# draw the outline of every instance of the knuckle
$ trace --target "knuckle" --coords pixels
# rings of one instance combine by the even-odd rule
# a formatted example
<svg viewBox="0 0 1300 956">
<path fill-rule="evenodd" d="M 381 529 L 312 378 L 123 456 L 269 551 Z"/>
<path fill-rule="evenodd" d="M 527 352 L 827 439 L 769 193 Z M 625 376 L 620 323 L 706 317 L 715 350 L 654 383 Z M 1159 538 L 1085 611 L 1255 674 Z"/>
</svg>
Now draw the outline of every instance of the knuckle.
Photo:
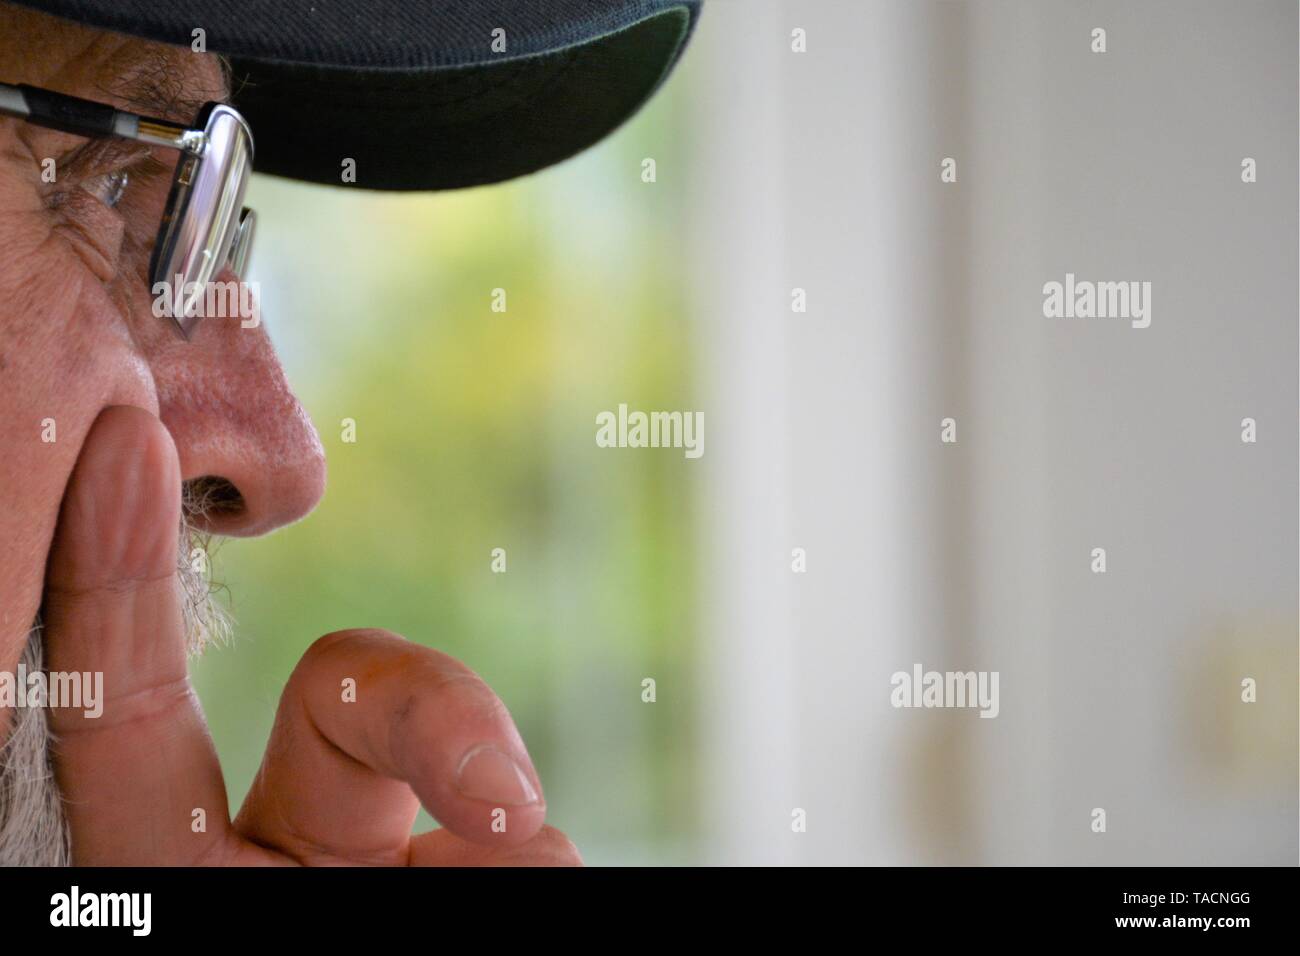
<svg viewBox="0 0 1300 956">
<path fill-rule="evenodd" d="M 454 713 L 462 720 L 484 714 L 496 715 L 496 709 L 501 706 L 494 693 L 478 676 L 470 672 L 437 675 L 429 681 L 412 680 L 391 712 L 391 731 L 395 739 L 417 735 L 422 728 L 433 722 L 436 717 Z"/>
</svg>

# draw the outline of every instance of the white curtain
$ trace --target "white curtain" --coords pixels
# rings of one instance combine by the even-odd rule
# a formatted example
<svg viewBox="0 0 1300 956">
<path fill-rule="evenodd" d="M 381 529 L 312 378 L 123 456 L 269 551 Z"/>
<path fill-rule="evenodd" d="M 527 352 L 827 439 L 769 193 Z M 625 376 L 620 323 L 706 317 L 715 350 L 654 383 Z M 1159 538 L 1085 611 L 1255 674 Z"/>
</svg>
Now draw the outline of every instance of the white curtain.
<svg viewBox="0 0 1300 956">
<path fill-rule="evenodd" d="M 709 860 L 732 863 L 1293 863 L 1297 837 L 1297 6 L 1292 2 L 865 2 L 861 0 L 713 0 L 683 68 L 694 76 L 691 252 L 706 420 L 701 646 L 702 795 Z M 999 671 L 1001 703 L 995 720 L 970 711 L 893 709 L 889 676 L 918 662 L 928 669 Z M 1043 284 L 1078 279 L 1151 282 L 1151 327 L 1120 320 L 1044 318 Z M 957 443 L 940 442 L 942 419 L 955 419 Z M 956 160 L 956 183 L 940 181 L 943 159 Z M 1241 441 L 1244 418 L 1257 422 L 1258 441 Z M 806 290 L 807 312 L 792 312 L 793 289 Z M 807 572 L 792 571 L 792 549 L 805 549 Z M 1258 684 L 1256 703 L 1241 701 L 1244 678 Z M 1244 159 L 1255 159 L 1257 182 L 1242 182 Z M 1106 573 L 1094 573 L 1094 548 L 1106 549 Z M 1093 832 L 1094 809 L 1106 810 L 1106 832 Z M 806 31 L 806 53 L 792 50 L 795 30 Z M 791 827 L 796 809 L 806 811 L 806 833 Z"/>
</svg>

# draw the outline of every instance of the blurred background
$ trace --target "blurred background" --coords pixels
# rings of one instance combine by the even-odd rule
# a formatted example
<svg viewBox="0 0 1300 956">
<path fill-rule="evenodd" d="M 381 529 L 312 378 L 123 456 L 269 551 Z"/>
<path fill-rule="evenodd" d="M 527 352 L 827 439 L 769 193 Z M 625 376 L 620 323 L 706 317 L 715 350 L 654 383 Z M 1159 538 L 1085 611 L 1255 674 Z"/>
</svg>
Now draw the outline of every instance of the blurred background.
<svg viewBox="0 0 1300 956">
<path fill-rule="evenodd" d="M 635 120 L 584 156 L 515 183 L 445 194 L 387 195 L 255 179 L 260 234 L 253 268 L 271 335 L 325 445 L 331 471 L 325 501 L 309 519 L 264 539 L 223 544 L 213 571 L 238 622 L 238 637 L 196 664 L 199 688 L 237 806 L 257 768 L 281 688 L 302 652 L 318 635 L 348 626 L 383 626 L 463 659 L 493 686 L 513 712 L 545 783 L 551 817 L 595 864 L 750 863 L 1296 863 L 1297 842 L 1298 375 L 1297 9 L 1293 2 L 872 2 L 868 0 L 710 0 L 683 65 Z M 998 670 L 1001 714 L 891 708 L 890 676 L 917 663 L 934 670 Z M 1043 318 L 1043 282 L 1080 278 L 1153 282 L 1152 324 Z M 618 407 L 704 412 L 705 454 L 595 447 L 595 415 Z M 1107 548 L 1107 574 L 1091 573 L 1092 548 Z M 1257 419 L 1258 442 L 1241 443 L 1241 419 Z M 1107 53 L 1090 52 L 1093 28 L 1107 29 Z M 957 444 L 938 440 L 945 417 L 957 421 Z M 957 183 L 940 183 L 943 158 L 956 159 Z M 1258 702 L 1241 702 L 1242 678 L 1257 680 Z M 1257 160 L 1258 182 L 1240 181 L 1245 156 Z M 1096 807 L 1107 809 L 1107 833 L 1091 832 Z M 792 548 L 805 549 L 807 572 L 792 572 Z M 806 290 L 807 312 L 791 311 L 793 289 Z M 506 573 L 492 573 L 493 549 L 506 550 Z"/>
</svg>

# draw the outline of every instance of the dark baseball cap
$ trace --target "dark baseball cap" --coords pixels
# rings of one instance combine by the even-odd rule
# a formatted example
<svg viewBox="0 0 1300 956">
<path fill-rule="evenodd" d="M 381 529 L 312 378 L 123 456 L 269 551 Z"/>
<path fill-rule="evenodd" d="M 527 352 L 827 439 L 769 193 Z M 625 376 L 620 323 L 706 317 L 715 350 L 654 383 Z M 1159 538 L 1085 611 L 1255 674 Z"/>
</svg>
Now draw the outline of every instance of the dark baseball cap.
<svg viewBox="0 0 1300 956">
<path fill-rule="evenodd" d="M 303 180 L 338 185 L 345 158 L 356 162 L 356 187 L 396 190 L 447 189 L 501 181 L 556 163 L 595 143 L 633 114 L 663 82 L 682 52 L 698 18 L 701 0 L 16 0 L 21 5 L 96 27 L 188 48 L 201 28 L 207 52 L 225 55 L 233 67 L 233 105 L 247 118 L 256 139 L 256 170 Z"/>
</svg>

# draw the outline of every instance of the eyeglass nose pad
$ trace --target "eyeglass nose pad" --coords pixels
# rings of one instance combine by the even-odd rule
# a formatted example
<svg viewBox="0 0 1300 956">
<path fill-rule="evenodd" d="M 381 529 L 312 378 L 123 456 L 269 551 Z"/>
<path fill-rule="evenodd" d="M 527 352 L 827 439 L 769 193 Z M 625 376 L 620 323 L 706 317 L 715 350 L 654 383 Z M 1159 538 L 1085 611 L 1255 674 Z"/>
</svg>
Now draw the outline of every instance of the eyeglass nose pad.
<svg viewBox="0 0 1300 956">
<path fill-rule="evenodd" d="M 256 224 L 256 214 L 254 210 L 244 207 L 242 211 L 239 225 L 232 243 L 228 261 L 229 267 L 234 274 L 242 280 L 245 276 L 245 271 L 251 257 L 252 245 Z"/>
</svg>

